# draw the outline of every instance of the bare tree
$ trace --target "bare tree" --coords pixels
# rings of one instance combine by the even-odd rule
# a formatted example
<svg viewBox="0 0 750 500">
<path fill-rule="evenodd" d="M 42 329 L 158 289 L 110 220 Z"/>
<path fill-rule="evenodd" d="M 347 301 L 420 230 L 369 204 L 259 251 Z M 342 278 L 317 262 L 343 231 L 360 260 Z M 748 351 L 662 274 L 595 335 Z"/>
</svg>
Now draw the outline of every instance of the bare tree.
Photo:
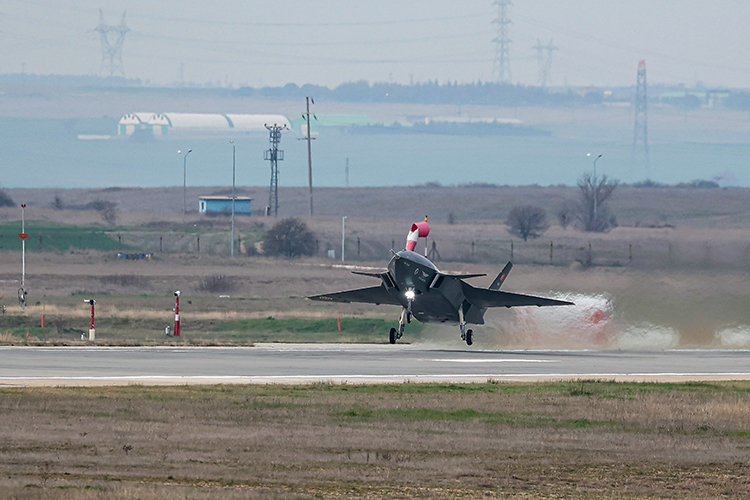
<svg viewBox="0 0 750 500">
<path fill-rule="evenodd" d="M 117 214 L 116 203 L 114 202 L 98 199 L 86 205 L 89 206 L 100 213 L 105 222 L 111 225 L 114 225 L 117 219 Z"/>
<path fill-rule="evenodd" d="M 280 255 L 288 257 L 295 257 L 305 255 L 313 255 L 315 251 L 315 239 L 314 235 L 303 221 L 295 218 L 289 218 L 281 220 L 277 223 L 266 233 L 263 245 L 264 252 L 268 255 Z"/>
<path fill-rule="evenodd" d="M 534 239 L 539 237 L 550 227 L 546 220 L 546 212 L 543 208 L 529 205 L 513 207 L 505 223 L 508 227 L 508 233 L 519 237 L 526 241 L 530 238 Z"/>
<path fill-rule="evenodd" d="M 610 198 L 618 186 L 619 182 L 615 180 L 609 180 L 606 175 L 602 176 L 595 180 L 593 176 L 587 173 L 582 176 L 578 181 L 580 199 L 576 213 L 576 218 L 579 222 L 582 229 L 587 232 L 605 232 L 618 225 L 616 217 L 612 214 L 607 202 Z"/>
<path fill-rule="evenodd" d="M 557 219 L 560 226 L 565 229 L 575 220 L 575 216 L 578 209 L 578 203 L 571 200 L 566 200 L 562 205 L 556 212 Z"/>
</svg>

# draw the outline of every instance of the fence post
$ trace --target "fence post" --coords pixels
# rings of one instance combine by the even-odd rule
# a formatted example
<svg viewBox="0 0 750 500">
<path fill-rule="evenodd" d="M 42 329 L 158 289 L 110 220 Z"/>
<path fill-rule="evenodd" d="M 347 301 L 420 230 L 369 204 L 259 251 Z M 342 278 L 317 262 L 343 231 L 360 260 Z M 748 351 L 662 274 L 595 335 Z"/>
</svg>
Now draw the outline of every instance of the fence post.
<svg viewBox="0 0 750 500">
<path fill-rule="evenodd" d="M 163 236 L 160 235 L 159 242 L 159 251 L 162 252 L 163 250 Z"/>
<path fill-rule="evenodd" d="M 476 242 L 472 241 L 471 246 L 471 254 L 473 258 L 475 251 L 475 243 Z"/>
<path fill-rule="evenodd" d="M 510 261 L 512 262 L 514 259 L 514 244 L 513 240 L 511 240 L 511 244 Z"/>
<path fill-rule="evenodd" d="M 360 237 L 357 237 L 357 260 L 360 260 Z"/>
<path fill-rule="evenodd" d="M 316 258 L 319 257 L 319 240 L 317 239 L 315 239 L 315 254 Z"/>
<path fill-rule="evenodd" d="M 632 262 L 633 257 L 632 254 L 632 244 L 629 244 L 629 262 L 633 263 Z"/>
<path fill-rule="evenodd" d="M 198 234 L 197 239 L 197 251 L 199 254 L 200 250 L 200 237 Z"/>
</svg>

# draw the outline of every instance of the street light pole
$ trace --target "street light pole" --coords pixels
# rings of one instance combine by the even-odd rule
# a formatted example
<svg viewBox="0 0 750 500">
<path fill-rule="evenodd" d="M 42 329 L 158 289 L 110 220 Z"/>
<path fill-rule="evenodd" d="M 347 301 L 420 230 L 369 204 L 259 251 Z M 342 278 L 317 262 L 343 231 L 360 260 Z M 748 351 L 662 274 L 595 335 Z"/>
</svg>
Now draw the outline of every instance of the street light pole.
<svg viewBox="0 0 750 500">
<path fill-rule="evenodd" d="M 343 263 L 345 260 L 345 222 L 347 218 L 348 217 L 344 216 L 342 218 L 342 234 L 341 259 Z"/>
<path fill-rule="evenodd" d="M 596 168 L 596 163 L 598 159 L 602 157 L 602 154 L 600 154 L 594 159 L 593 166 L 594 169 L 593 172 L 594 202 L 594 224 L 597 220 L 597 206 L 598 190 L 598 186 Z M 589 152 L 586 156 L 592 156 Z"/>
<path fill-rule="evenodd" d="M 183 156 L 183 218 L 186 214 L 186 161 L 187 157 L 192 151 L 192 149 L 188 149 L 186 153 Z M 182 154 L 182 150 L 178 150 L 178 154 Z"/>
<path fill-rule="evenodd" d="M 233 140 L 229 142 L 232 144 L 233 152 L 233 165 L 232 198 L 231 228 L 231 256 L 233 257 L 235 254 L 235 177 L 236 179 L 235 171 L 236 173 L 235 164 L 235 157 L 236 147 Z"/>
</svg>

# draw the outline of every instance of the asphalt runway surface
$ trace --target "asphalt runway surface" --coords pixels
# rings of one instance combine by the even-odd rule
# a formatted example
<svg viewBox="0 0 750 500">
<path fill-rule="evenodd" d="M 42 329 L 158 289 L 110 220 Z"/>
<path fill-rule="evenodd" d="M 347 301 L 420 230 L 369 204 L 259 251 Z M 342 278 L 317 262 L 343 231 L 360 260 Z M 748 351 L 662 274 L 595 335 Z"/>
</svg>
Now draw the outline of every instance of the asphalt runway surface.
<svg viewBox="0 0 750 500">
<path fill-rule="evenodd" d="M 77 386 L 138 384 L 161 385 L 233 383 L 301 383 L 322 382 L 345 383 L 426 382 L 544 381 L 591 379 L 630 381 L 750 380 L 750 350 L 669 350 L 649 352 L 577 350 L 453 350 L 419 345 L 284 344 L 263 344 L 251 347 L 0 347 L 0 386 Z"/>
</svg>

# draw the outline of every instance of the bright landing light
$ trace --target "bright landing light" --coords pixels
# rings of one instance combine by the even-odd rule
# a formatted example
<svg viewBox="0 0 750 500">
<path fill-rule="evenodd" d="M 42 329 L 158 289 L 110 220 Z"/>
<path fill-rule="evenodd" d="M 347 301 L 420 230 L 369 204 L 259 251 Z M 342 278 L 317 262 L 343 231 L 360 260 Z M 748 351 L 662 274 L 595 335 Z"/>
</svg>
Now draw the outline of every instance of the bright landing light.
<svg viewBox="0 0 750 500">
<path fill-rule="evenodd" d="M 410 289 L 405 291 L 405 296 L 407 300 L 412 300 L 415 298 L 415 294 L 414 290 Z"/>
</svg>

